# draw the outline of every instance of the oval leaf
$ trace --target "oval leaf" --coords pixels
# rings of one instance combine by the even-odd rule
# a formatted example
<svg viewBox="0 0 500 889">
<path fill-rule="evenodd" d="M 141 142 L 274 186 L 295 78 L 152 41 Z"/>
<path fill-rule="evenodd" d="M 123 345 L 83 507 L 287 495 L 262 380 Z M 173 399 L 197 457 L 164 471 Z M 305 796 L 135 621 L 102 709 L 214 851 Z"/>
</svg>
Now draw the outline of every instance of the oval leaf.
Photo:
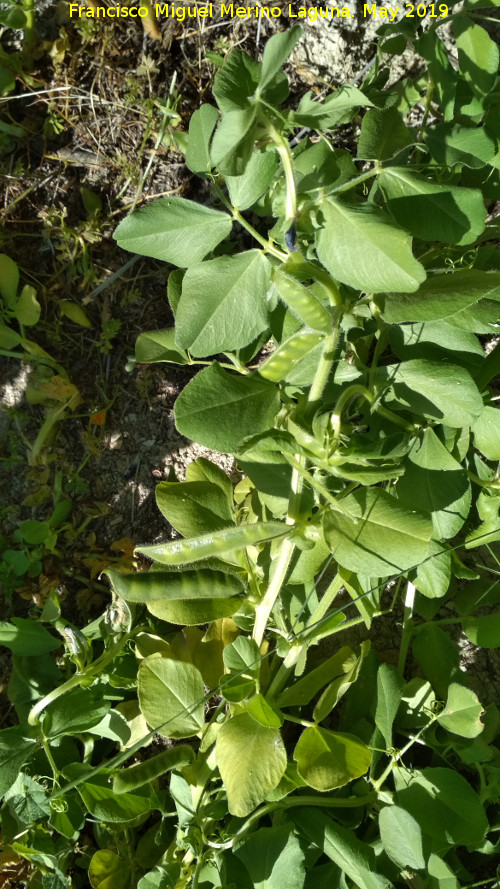
<svg viewBox="0 0 500 889">
<path fill-rule="evenodd" d="M 422 836 L 419 824 L 406 810 L 395 805 L 383 808 L 379 816 L 379 825 L 381 838 L 384 849 L 388 856 L 401 868 L 411 868 L 417 870 L 423 869 L 425 865 L 422 848 Z"/>
<path fill-rule="evenodd" d="M 343 786 L 352 780 L 365 774 L 371 764 L 371 753 L 364 743 L 352 735 L 332 732 L 318 726 L 311 726 L 302 733 L 295 749 L 294 756 L 300 776 L 314 789 L 323 792 Z"/>
<path fill-rule="evenodd" d="M 425 279 L 426 275 L 424 268 L 414 257 L 411 250 L 411 238 L 406 232 L 391 225 L 387 217 L 376 206 L 366 204 L 356 208 L 327 198 L 320 205 L 324 219 L 324 227 L 318 231 L 316 242 L 318 257 L 335 279 L 364 292 L 375 293 L 391 290 L 402 292 L 414 292 Z"/>
<path fill-rule="evenodd" d="M 438 720 L 448 731 L 466 738 L 476 738 L 482 731 L 484 726 L 480 719 L 483 708 L 474 692 L 470 689 L 453 682 L 448 688 L 448 696 L 444 710 L 440 713 Z"/>
<path fill-rule="evenodd" d="M 248 714 L 244 713 L 230 719 L 222 725 L 217 738 L 216 749 L 217 764 L 227 792 L 229 812 L 238 817 L 245 817 L 266 799 L 267 794 L 276 788 L 286 769 L 287 757 L 278 728 L 263 726 Z"/>
<path fill-rule="evenodd" d="M 428 546 L 433 530 L 430 518 L 413 510 L 401 507 L 390 495 L 378 488 L 358 490 L 342 500 L 343 513 L 331 510 L 324 516 L 324 534 L 337 562 L 347 568 L 371 577 L 384 577 L 407 570 L 425 559 L 428 553 Z"/>
<path fill-rule="evenodd" d="M 113 235 L 119 246 L 132 252 L 166 261 L 181 267 L 186 267 L 198 263 L 222 241 L 229 235 L 232 225 L 231 217 L 227 214 L 180 197 L 166 197 L 157 200 L 133 212 L 120 223 Z"/>
<path fill-rule="evenodd" d="M 460 269 L 451 273 L 427 279 L 411 297 L 401 293 L 386 293 L 382 317 L 389 323 L 432 321 L 450 317 L 483 299 L 500 300 L 500 272 L 489 272 L 478 270 Z"/>
<path fill-rule="evenodd" d="M 201 674 L 192 664 L 152 655 L 141 662 L 138 674 L 138 693 L 140 708 L 148 724 L 162 736 L 172 738 L 186 738 L 197 734 L 204 724 L 204 686 Z"/>
<path fill-rule="evenodd" d="M 199 357 L 243 348 L 259 336 L 268 326 L 268 307 L 266 296 L 270 286 L 271 266 L 260 250 L 251 250 L 232 257 L 222 256 L 190 268 L 183 279 L 182 292 L 176 313 L 176 343 L 182 349 L 188 349 L 193 356 Z"/>
<path fill-rule="evenodd" d="M 267 381 L 244 376 L 237 377 L 225 371 L 216 364 L 212 364 L 193 378 L 177 399 L 174 412 L 177 429 L 181 434 L 215 450 L 230 453 L 236 452 L 239 442 L 247 437 L 264 431 L 273 425 L 274 418 L 279 409 L 279 397 L 275 386 Z"/>
</svg>

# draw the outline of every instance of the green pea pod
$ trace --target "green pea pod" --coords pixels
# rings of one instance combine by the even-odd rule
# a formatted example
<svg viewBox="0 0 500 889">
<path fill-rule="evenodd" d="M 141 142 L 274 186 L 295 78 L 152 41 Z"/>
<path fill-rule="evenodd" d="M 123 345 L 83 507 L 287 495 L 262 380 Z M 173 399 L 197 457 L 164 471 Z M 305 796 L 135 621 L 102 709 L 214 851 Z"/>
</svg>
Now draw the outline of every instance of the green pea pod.
<svg viewBox="0 0 500 889">
<path fill-rule="evenodd" d="M 301 330 L 295 333 L 281 344 L 259 369 L 259 374 L 266 379 L 276 383 L 286 378 L 295 365 L 317 346 L 324 338 L 324 334 L 314 331 Z"/>
<path fill-rule="evenodd" d="M 150 572 L 126 574 L 114 571 L 103 572 L 109 577 L 114 591 L 124 599 L 133 602 L 144 602 L 151 613 L 163 620 L 179 625 L 196 626 L 234 614 L 242 606 L 239 596 L 243 591 L 243 583 L 239 577 L 220 571 L 206 570 L 167 571 L 157 570 L 154 565 Z"/>
<path fill-rule="evenodd" d="M 220 571 L 202 569 L 170 572 L 164 571 L 138 572 L 127 574 L 111 570 L 103 572 L 109 578 L 116 593 L 127 601 L 147 603 L 161 600 L 226 598 L 240 594 L 243 589 L 243 582 L 236 576 Z"/>
<path fill-rule="evenodd" d="M 220 530 L 216 532 L 188 539 L 176 540 L 171 542 L 148 546 L 138 546 L 136 551 L 162 564 L 172 566 L 183 565 L 192 563 L 242 549 L 248 546 L 255 545 L 284 536 L 290 532 L 291 528 L 283 523 L 271 522 L 259 522 Z"/>
<path fill-rule="evenodd" d="M 316 331 L 327 333 L 332 331 L 332 317 L 324 305 L 318 300 L 316 296 L 295 278 L 278 268 L 274 271 L 273 282 L 281 298 L 296 316 L 309 327 Z"/>
<path fill-rule="evenodd" d="M 113 793 L 120 794 L 132 791 L 144 785 L 167 772 L 173 769 L 179 770 L 190 763 L 194 757 L 194 750 L 186 744 L 168 749 L 146 761 L 138 763 L 120 771 L 114 776 L 113 785 Z"/>
</svg>

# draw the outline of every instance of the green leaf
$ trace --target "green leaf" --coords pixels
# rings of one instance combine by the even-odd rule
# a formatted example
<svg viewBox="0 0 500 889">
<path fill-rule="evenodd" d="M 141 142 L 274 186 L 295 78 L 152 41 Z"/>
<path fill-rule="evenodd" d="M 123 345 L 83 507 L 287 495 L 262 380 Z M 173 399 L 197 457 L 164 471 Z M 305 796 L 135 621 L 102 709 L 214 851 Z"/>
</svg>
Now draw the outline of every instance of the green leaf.
<svg viewBox="0 0 500 889">
<path fill-rule="evenodd" d="M 406 810 L 396 805 L 383 807 L 379 816 L 379 827 L 382 844 L 386 853 L 397 866 L 402 869 L 409 868 L 417 870 L 425 869 L 425 861 L 422 849 L 422 836 L 419 824 Z"/>
<path fill-rule="evenodd" d="M 210 170 L 210 141 L 219 116 L 216 108 L 207 104 L 203 104 L 193 114 L 190 118 L 188 147 L 186 153 L 186 164 L 193 173 L 203 173 Z"/>
<path fill-rule="evenodd" d="M 22 766 L 36 747 L 36 741 L 28 736 L 28 727 L 24 725 L 3 729 L 0 733 L 0 799 L 6 793 L 16 780 Z"/>
<path fill-rule="evenodd" d="M 440 104 L 444 114 L 444 118 L 447 122 L 454 117 L 456 86 L 458 76 L 450 60 L 447 47 L 441 38 L 437 35 L 436 30 L 428 28 L 424 32 L 416 45 L 417 50 L 427 62 L 429 74 L 435 86 L 436 99 Z M 428 127 L 427 132 L 431 131 L 433 127 Z"/>
<path fill-rule="evenodd" d="M 172 863 L 164 866 L 157 866 L 142 876 L 137 884 L 137 889 L 175 889 L 180 878 L 180 866 L 176 863 Z"/>
<path fill-rule="evenodd" d="M 453 316 L 465 308 L 477 303 L 484 298 L 492 300 L 500 300 L 500 272 L 487 272 L 476 270 L 463 269 L 428 279 L 410 296 L 398 293 L 386 293 L 384 300 L 383 318 L 390 323 L 430 321 L 446 318 L 453 324 Z M 500 314 L 500 304 L 497 310 Z"/>
<path fill-rule="evenodd" d="M 411 251 L 411 237 L 405 232 L 392 225 L 384 213 L 372 204 L 353 206 L 326 198 L 319 204 L 324 221 L 316 236 L 317 255 L 334 278 L 357 289 L 371 293 L 386 291 L 414 292 L 426 277 L 425 269 L 414 257 Z"/>
<path fill-rule="evenodd" d="M 53 738 L 60 735 L 75 734 L 86 731 L 101 721 L 110 709 L 110 702 L 103 699 L 101 689 L 95 688 L 89 689 L 75 688 L 60 697 L 50 705 L 48 725 L 44 725 L 44 732 L 48 737 Z"/>
<path fill-rule="evenodd" d="M 275 150 L 259 151 L 255 150 L 248 163 L 244 173 L 238 176 L 226 176 L 226 182 L 231 202 L 236 209 L 243 210 L 248 209 L 262 196 L 267 192 L 275 176 L 277 165 L 277 156 Z"/>
<path fill-rule="evenodd" d="M 427 768 L 420 772 L 413 773 L 405 783 L 405 787 L 396 793 L 396 803 L 410 813 L 420 826 L 423 834 L 433 840 L 434 849 L 439 855 L 454 845 L 465 845 L 469 848 L 481 843 L 489 826 L 483 806 L 479 798 L 462 775 L 455 771 L 447 768 Z"/>
<path fill-rule="evenodd" d="M 357 738 L 348 734 L 335 733 L 318 726 L 312 726 L 305 729 L 298 741 L 294 753 L 299 774 L 313 789 L 323 792 L 341 787 L 365 774 L 371 764 L 371 754 L 369 748 Z"/>
<path fill-rule="evenodd" d="M 418 358 L 450 362 L 465 367 L 471 374 L 480 388 L 477 378 L 480 370 L 484 365 L 484 351 L 478 339 L 474 334 L 459 329 L 443 320 L 438 321 L 418 322 L 414 324 L 394 325 L 389 326 L 388 335 L 390 344 L 398 358 L 405 361 L 411 359 Z"/>
<path fill-rule="evenodd" d="M 89 766 L 78 762 L 74 762 L 66 766 L 63 771 L 64 777 L 71 781 L 80 780 L 77 789 L 84 804 L 90 814 L 100 821 L 115 823 L 123 823 L 144 815 L 151 810 L 152 802 L 149 788 L 139 791 L 123 794 L 119 796 L 115 794 L 110 780 L 111 774 L 109 770 L 105 769 L 98 774 L 89 774 L 90 770 Z"/>
<path fill-rule="evenodd" d="M 255 640 L 241 635 L 223 649 L 223 658 L 226 669 L 232 672 L 250 676 L 254 678 L 258 677 L 260 670 L 260 662 L 261 660 L 259 648 Z"/>
<path fill-rule="evenodd" d="M 350 153 L 345 150 L 334 148 L 328 140 L 321 140 L 296 153 L 294 159 L 297 193 L 302 194 L 316 191 L 321 188 L 328 189 L 338 187 L 356 177 L 358 171 Z M 295 262 L 300 254 L 293 254 L 288 259 L 287 264 L 291 262 L 290 271 L 295 267 Z"/>
<path fill-rule="evenodd" d="M 337 562 L 345 567 L 368 576 L 384 577 L 405 571 L 416 565 L 427 556 L 428 546 L 432 533 L 431 519 L 415 511 L 404 508 L 389 495 L 379 488 L 371 488 L 354 492 L 342 500 L 343 514 L 330 509 L 324 516 L 324 534 Z"/>
<path fill-rule="evenodd" d="M 0 96 L 6 96 L 14 91 L 16 81 L 14 76 L 11 70 L 4 66 L 0 66 Z"/>
<path fill-rule="evenodd" d="M 401 363 L 397 368 L 393 365 L 378 369 L 378 378 L 389 382 L 396 401 L 389 400 L 386 393 L 385 399 L 392 406 L 403 409 L 410 409 L 416 415 L 455 428 L 460 428 L 472 425 L 483 409 L 483 403 L 480 392 L 470 374 L 463 368 L 455 365 L 417 359 Z"/>
<path fill-rule="evenodd" d="M 175 342 L 175 328 L 169 328 L 163 330 L 153 331 L 149 331 L 139 334 L 136 342 L 135 351 L 135 358 L 136 362 L 145 364 L 164 362 L 183 365 L 189 363 L 188 356 L 183 350 L 179 349 Z"/>
<path fill-rule="evenodd" d="M 186 482 L 199 481 L 205 481 L 218 486 L 225 494 L 227 500 L 231 505 L 233 502 L 233 486 L 231 480 L 224 470 L 206 458 L 201 457 L 188 464 L 185 476 Z"/>
<path fill-rule="evenodd" d="M 471 689 L 455 683 L 449 685 L 447 701 L 444 709 L 439 715 L 438 720 L 448 731 L 466 738 L 475 738 L 484 730 L 484 724 L 480 721 L 480 717 L 484 710 L 475 693 Z"/>
<path fill-rule="evenodd" d="M 27 23 L 27 17 L 25 12 L 20 6 L 16 5 L 9 10 L 3 10 L 0 14 L 0 24 L 8 28 L 16 30 L 20 30 L 25 28 Z"/>
<path fill-rule="evenodd" d="M 182 290 L 182 283 L 185 273 L 185 269 L 178 268 L 173 270 L 168 277 L 167 290 L 168 301 L 172 310 L 175 319 L 175 317 Z"/>
<path fill-rule="evenodd" d="M 36 297 L 36 292 L 35 288 L 29 285 L 25 285 L 20 293 L 15 310 L 15 317 L 21 325 L 28 326 L 35 326 L 39 319 L 41 312 L 41 307 Z"/>
<path fill-rule="evenodd" d="M 213 92 L 220 109 L 225 112 L 246 107 L 248 103 L 248 98 L 253 95 L 259 82 L 261 65 L 241 50 L 233 50 L 228 56 L 223 66 L 215 78 Z"/>
<path fill-rule="evenodd" d="M 436 541 L 430 540 L 429 553 L 430 558 L 418 567 L 414 582 L 419 592 L 427 598 L 440 598 L 445 595 L 449 587 L 452 574 L 452 553 L 448 550 L 443 550 L 443 545 Z"/>
<path fill-rule="evenodd" d="M 229 235 L 232 225 L 231 217 L 227 214 L 179 197 L 164 197 L 136 210 L 121 222 L 113 235 L 119 246 L 126 250 L 166 261 L 181 267 L 187 267 L 198 263 L 222 241 Z"/>
<path fill-rule="evenodd" d="M 85 812 L 78 796 L 71 794 L 64 794 L 64 805 L 58 810 L 54 807 L 52 808 L 49 823 L 54 829 L 63 836 L 75 842 L 77 841 L 79 834 L 85 823 Z"/>
<path fill-rule="evenodd" d="M 392 727 L 400 705 L 404 686 L 404 679 L 395 667 L 386 663 L 381 663 L 377 673 L 377 701 L 375 715 L 375 723 L 384 738 L 387 748 L 392 748 Z"/>
<path fill-rule="evenodd" d="M 21 335 L 16 331 L 3 324 L 0 319 L 0 349 L 13 350 L 21 343 L 22 339 Z"/>
<path fill-rule="evenodd" d="M 273 425 L 274 418 L 279 408 L 279 397 L 275 386 L 264 380 L 246 377 L 237 377 L 225 371 L 216 364 L 212 365 L 199 373 L 190 381 L 176 401 L 174 413 L 177 427 L 180 433 L 210 448 L 223 452 L 236 452 L 240 441 L 250 435 L 265 431 Z"/>
<path fill-rule="evenodd" d="M 292 825 L 282 824 L 271 828 L 261 828 L 247 838 L 235 851 L 236 856 L 243 862 L 249 875 L 253 889 L 281 889 L 285 886 L 289 889 L 302 889 L 305 880 L 304 853 L 297 838 L 293 833 Z"/>
<path fill-rule="evenodd" d="M 448 322 L 462 330 L 483 334 L 497 335 L 500 316 L 499 299 L 496 296 L 492 299 L 485 298 L 479 300 L 475 305 L 466 308 L 447 318 Z"/>
<path fill-rule="evenodd" d="M 152 655 L 144 659 L 140 665 L 138 675 L 138 694 L 141 711 L 149 725 L 164 737 L 175 738 L 186 738 L 197 734 L 204 725 L 204 686 L 201 674 L 193 664 Z"/>
<path fill-rule="evenodd" d="M 239 176 L 244 173 L 253 151 L 257 124 L 256 119 L 257 113 L 256 104 L 246 108 L 229 111 L 224 114 L 218 126 L 212 141 L 211 154 L 213 165 L 225 176 Z"/>
<path fill-rule="evenodd" d="M 99 849 L 92 857 L 89 867 L 89 880 L 93 889 L 130 889 L 132 874 L 126 861 L 110 849 Z"/>
<path fill-rule="evenodd" d="M 439 163 L 452 167 L 456 165 L 463 165 L 474 169 L 478 169 L 492 163 L 498 151 L 496 140 L 489 135 L 484 127 L 465 127 L 460 125 L 442 124 L 430 127 L 425 136 L 425 140 L 435 160 Z"/>
<path fill-rule="evenodd" d="M 328 687 L 324 691 L 314 709 L 314 718 L 316 722 L 321 722 L 327 717 L 352 684 L 356 682 L 364 659 L 370 649 L 370 641 L 364 641 L 361 645 L 359 654 L 344 675 L 341 675 L 332 681 Z"/>
<path fill-rule="evenodd" d="M 182 349 L 189 349 L 193 356 L 199 357 L 242 348 L 254 340 L 268 325 L 268 305 L 266 297 L 269 290 L 271 269 L 268 261 L 259 250 L 251 250 L 231 257 L 223 256 L 190 268 L 183 279 L 182 294 L 176 311 L 176 343 Z"/>
<path fill-rule="evenodd" d="M 181 745 L 167 749 L 145 761 L 136 763 L 129 767 L 121 770 L 116 773 L 113 780 L 113 793 L 120 794 L 134 790 L 154 780 L 169 771 L 175 769 L 179 771 L 193 760 L 194 754 L 193 748 L 186 745 Z"/>
<path fill-rule="evenodd" d="M 20 525 L 20 531 L 23 541 L 29 544 L 36 545 L 44 543 L 50 535 L 50 527 L 48 522 L 33 520 L 27 520 Z"/>
<path fill-rule="evenodd" d="M 245 817 L 253 811 L 279 783 L 286 769 L 287 757 L 278 729 L 261 725 L 248 714 L 242 713 L 229 719 L 221 726 L 216 743 L 216 754 L 217 764 L 227 793 L 229 812 L 238 817 Z"/>
<path fill-rule="evenodd" d="M 462 625 L 463 630 L 468 639 L 476 646 L 487 649 L 500 647 L 500 613 L 484 616 L 472 617 L 468 617 L 463 620 Z"/>
<path fill-rule="evenodd" d="M 257 90 L 257 97 L 265 93 L 267 88 L 290 55 L 293 49 L 303 34 L 303 30 L 300 26 L 296 25 L 286 30 L 272 36 L 266 43 L 263 55 L 259 84 Z"/>
<path fill-rule="evenodd" d="M 323 101 L 314 101 L 315 97 L 311 92 L 304 95 L 297 110 L 293 115 L 294 121 L 298 126 L 305 126 L 313 129 L 332 128 L 339 124 L 349 122 L 360 106 L 370 106 L 374 103 L 363 93 L 354 86 L 347 84 Z"/>
<path fill-rule="evenodd" d="M 431 514 L 434 534 L 439 539 L 453 538 L 460 530 L 467 519 L 471 503 L 471 486 L 466 472 L 447 450 L 432 429 L 428 429 L 423 432 L 421 442 L 415 444 L 409 455 L 404 476 L 398 481 L 397 490 L 398 497 L 402 502 L 412 506 L 423 512 Z"/>
<path fill-rule="evenodd" d="M 475 422 L 472 428 L 474 439 L 474 446 L 489 460 L 500 460 L 500 409 L 490 406 L 486 406 Z"/>
<path fill-rule="evenodd" d="M 456 41 L 460 71 L 463 75 L 474 96 L 480 99 L 492 92 L 497 77 L 499 64 L 499 49 L 495 42 L 491 39 L 486 30 L 465 15 L 453 16 L 452 27 Z"/>
<path fill-rule="evenodd" d="M 61 646 L 61 641 L 53 636 L 39 623 L 31 619 L 14 617 L 11 622 L 5 621 L 0 622 L 0 644 L 10 649 L 13 654 L 27 656 L 36 656 L 55 650 Z"/>
<path fill-rule="evenodd" d="M 371 108 L 363 117 L 357 152 L 357 159 L 365 159 L 385 161 L 391 158 L 413 142 L 414 138 L 410 129 L 405 125 L 401 115 L 393 106 L 385 109 Z"/>
<path fill-rule="evenodd" d="M 156 488 L 156 500 L 159 510 L 176 531 L 185 537 L 196 536 L 218 530 L 234 523 L 234 517 L 232 503 L 225 492 L 219 486 L 207 481 L 187 481 L 185 482 L 161 482 Z"/>
<path fill-rule="evenodd" d="M 248 701 L 247 708 L 248 713 L 258 722 L 262 725 L 267 727 L 280 728 L 283 723 L 283 717 L 277 709 L 271 706 L 263 695 L 259 693 L 255 695 Z"/>
<path fill-rule="evenodd" d="M 354 651 L 348 646 L 343 646 L 333 655 L 324 661 L 296 682 L 287 688 L 279 695 L 277 702 L 280 707 L 301 706 L 308 704 L 317 693 L 334 678 L 343 677 L 351 672 L 357 661 L 357 657 Z"/>
<path fill-rule="evenodd" d="M 464 245 L 474 242 L 484 231 L 487 212 L 480 189 L 462 188 L 458 186 L 442 185 L 402 168 L 389 167 L 381 171 L 379 181 L 386 200 L 388 210 L 400 226 L 424 241 L 440 241 L 453 244 Z"/>
<path fill-rule="evenodd" d="M 443 630 L 433 623 L 427 623 L 420 628 L 414 639 L 412 651 L 424 675 L 429 681 L 442 700 L 446 700 L 450 682 L 460 677 L 459 664 L 459 653 L 457 647 Z"/>
<path fill-rule="evenodd" d="M 220 531 L 187 540 L 176 540 L 168 543 L 137 547 L 138 552 L 162 564 L 174 566 L 192 563 L 205 559 L 220 556 L 226 553 L 241 550 L 248 546 L 254 546 L 287 535 L 291 530 L 290 525 L 274 522 L 257 522 L 225 529 Z"/>
<path fill-rule="evenodd" d="M 377 872 L 375 853 L 372 847 L 358 839 L 353 831 L 334 821 L 324 812 L 318 808 L 308 807 L 292 810 L 290 817 L 313 846 L 328 856 L 353 882 L 357 889 L 393 889 L 392 883 L 384 876 Z"/>
<path fill-rule="evenodd" d="M 452 870 L 445 861 L 434 853 L 431 853 L 428 860 L 427 869 L 428 876 L 431 878 L 430 889 L 460 889 L 459 884 Z M 480 0 L 481 6 L 486 0 Z"/>
<path fill-rule="evenodd" d="M 51 810 L 47 791 L 41 784 L 34 780 L 27 774 L 21 772 L 13 785 L 5 795 L 4 800 L 10 813 L 15 813 L 16 818 L 22 823 L 31 824 L 35 821 L 45 821 L 50 814 Z"/>
<path fill-rule="evenodd" d="M 478 497 L 476 503 L 476 508 L 482 523 L 469 534 L 466 539 L 466 548 L 468 549 L 491 543 L 500 539 L 500 492 L 494 489 L 483 488 Z M 486 473 L 490 474 L 488 471 L 485 466 Z"/>
</svg>

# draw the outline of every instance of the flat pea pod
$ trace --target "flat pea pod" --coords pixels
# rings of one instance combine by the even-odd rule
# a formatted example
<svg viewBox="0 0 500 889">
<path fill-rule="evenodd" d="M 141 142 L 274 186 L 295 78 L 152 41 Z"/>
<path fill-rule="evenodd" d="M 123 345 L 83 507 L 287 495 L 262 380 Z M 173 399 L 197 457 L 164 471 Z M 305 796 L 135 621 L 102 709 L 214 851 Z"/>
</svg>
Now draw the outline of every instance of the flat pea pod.
<svg viewBox="0 0 500 889">
<path fill-rule="evenodd" d="M 279 268 L 274 271 L 273 282 L 281 298 L 296 316 L 309 327 L 316 331 L 327 333 L 332 331 L 332 317 L 327 309 L 316 296 L 295 278 Z"/>
<path fill-rule="evenodd" d="M 125 600 L 145 603 L 150 613 L 170 623 L 189 626 L 196 626 L 232 615 L 240 608 L 242 600 L 238 597 L 243 591 L 243 582 L 236 576 L 221 571 L 205 570 L 168 571 L 157 570 L 154 565 L 149 572 L 128 574 L 112 571 L 105 572 L 111 581 L 114 591 Z"/>
<path fill-rule="evenodd" d="M 279 382 L 287 377 L 296 364 L 310 352 L 324 339 L 324 335 L 316 331 L 301 330 L 295 333 L 281 344 L 259 369 L 259 374 L 264 378 L 273 382 Z"/>
<path fill-rule="evenodd" d="M 221 571 L 201 569 L 199 570 L 173 571 L 160 571 L 138 572 L 127 574 L 110 570 L 103 572 L 111 581 L 114 591 L 126 601 L 146 603 L 169 599 L 201 599 L 226 598 L 241 594 L 243 590 L 243 582 L 236 576 Z"/>
<path fill-rule="evenodd" d="M 258 522 L 251 524 L 243 525 L 220 530 L 216 532 L 188 539 L 176 540 L 171 542 L 147 546 L 136 547 L 138 552 L 159 563 L 171 566 L 183 565 L 218 556 L 287 535 L 291 531 L 290 527 L 283 523 L 273 522 Z"/>
<path fill-rule="evenodd" d="M 113 790 L 116 795 L 132 791 L 144 785 L 167 772 L 174 769 L 180 769 L 189 764 L 194 759 L 194 752 L 192 748 L 186 745 L 181 745 L 166 750 L 159 754 L 143 762 L 137 763 L 128 768 L 122 770 L 115 774 L 113 781 Z"/>
</svg>

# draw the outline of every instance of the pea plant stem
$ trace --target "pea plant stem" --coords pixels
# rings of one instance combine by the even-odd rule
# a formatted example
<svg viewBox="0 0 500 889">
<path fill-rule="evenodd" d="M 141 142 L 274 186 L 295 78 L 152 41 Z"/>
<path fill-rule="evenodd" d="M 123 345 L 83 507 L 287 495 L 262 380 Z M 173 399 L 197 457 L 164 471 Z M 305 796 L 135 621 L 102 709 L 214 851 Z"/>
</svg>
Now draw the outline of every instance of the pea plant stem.
<svg viewBox="0 0 500 889">
<path fill-rule="evenodd" d="M 44 737 L 42 743 L 42 747 L 44 751 L 53 773 L 54 781 L 55 786 L 59 787 L 59 781 L 60 773 L 51 752 L 50 747 L 48 740 Z"/>
<path fill-rule="evenodd" d="M 305 414 L 307 419 L 311 418 L 320 405 L 321 399 L 331 371 L 340 334 L 340 313 L 339 313 L 333 330 L 326 340 L 324 345 L 323 352 L 310 389 Z"/>
<path fill-rule="evenodd" d="M 273 812 L 295 807 L 308 806 L 327 808 L 360 808 L 375 802 L 377 798 L 376 793 L 372 792 L 363 796 L 343 798 L 314 795 L 306 795 L 287 798 L 279 802 L 267 803 L 253 813 L 231 840 L 221 844 L 209 843 L 212 848 L 222 848 L 227 849 L 232 847 L 236 841 L 241 841 L 255 822 L 259 821 L 263 817 Z"/>
<path fill-rule="evenodd" d="M 270 123 L 268 125 L 268 132 L 278 151 L 283 168 L 286 185 L 286 203 L 285 218 L 288 223 L 292 223 L 296 219 L 297 212 L 296 189 L 292 153 L 288 142 L 274 125 Z"/>
<path fill-rule="evenodd" d="M 379 174 L 381 168 L 377 164 L 374 168 L 359 175 L 343 185 L 333 190 L 330 194 L 330 196 L 335 196 L 343 193 L 351 189 L 373 177 Z"/>
<path fill-rule="evenodd" d="M 93 677 L 103 670 L 105 666 L 113 660 L 129 639 L 129 634 L 125 634 L 113 645 L 106 651 L 83 672 L 77 672 L 64 683 L 54 689 L 38 701 L 31 709 L 28 716 L 28 724 L 35 727 L 39 722 L 39 714 L 58 698 L 72 689 L 82 684 L 83 681 Z"/>
<path fill-rule="evenodd" d="M 278 259 L 284 262 L 287 258 L 287 254 L 275 247 L 270 240 L 266 240 L 242 215 L 239 210 L 230 203 L 215 180 L 213 183 L 216 193 L 223 204 L 231 213 L 233 218 L 264 248 L 264 252 L 268 253 L 274 256 Z"/>
<path fill-rule="evenodd" d="M 395 766 L 412 746 L 417 743 L 422 735 L 433 723 L 437 718 L 438 713 L 431 717 L 429 721 L 418 733 L 411 737 L 409 741 L 402 749 L 398 751 L 391 757 L 391 761 L 380 777 L 375 780 L 371 780 L 372 786 L 378 795 L 382 787 L 385 782 L 391 774 Z"/>
<path fill-rule="evenodd" d="M 413 611 L 416 589 L 413 583 L 409 581 L 407 585 L 405 599 L 404 607 L 403 626 L 398 663 L 398 670 L 403 676 L 410 643 L 413 633 Z"/>
<path fill-rule="evenodd" d="M 268 588 L 263 598 L 256 607 L 255 620 L 252 636 L 259 647 L 261 646 L 268 620 L 285 580 L 295 546 L 294 542 L 288 537 L 282 541 L 275 570 Z M 318 407 L 332 367 L 340 330 L 340 313 L 338 313 L 334 330 L 326 340 L 323 351 L 309 394 L 305 410 L 306 417 L 311 416 Z M 291 483 L 291 492 L 286 523 L 294 524 L 300 514 L 300 500 L 303 482 L 302 473 L 305 461 L 301 455 L 294 455 L 296 465 L 293 469 Z"/>
</svg>

